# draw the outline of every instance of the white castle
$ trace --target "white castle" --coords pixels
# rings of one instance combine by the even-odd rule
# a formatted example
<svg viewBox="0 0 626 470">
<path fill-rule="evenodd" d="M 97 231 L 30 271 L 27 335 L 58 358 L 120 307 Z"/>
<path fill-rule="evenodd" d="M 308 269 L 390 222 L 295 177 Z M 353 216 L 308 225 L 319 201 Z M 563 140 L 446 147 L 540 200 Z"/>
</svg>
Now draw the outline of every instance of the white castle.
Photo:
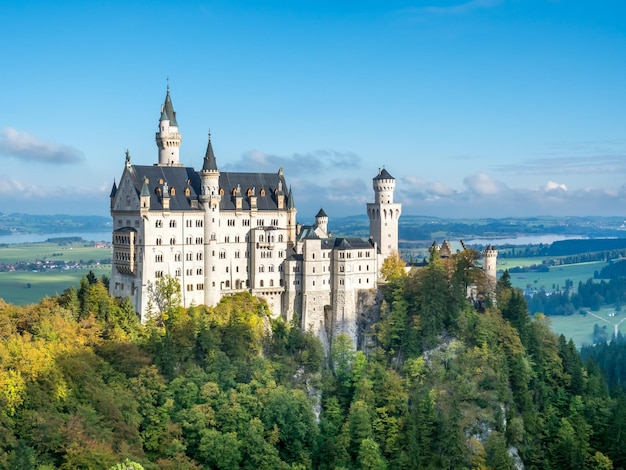
<svg viewBox="0 0 626 470">
<path fill-rule="evenodd" d="M 302 329 L 312 331 L 323 339 L 345 332 L 356 341 L 359 295 L 376 288 L 383 259 L 398 250 L 398 223 L 402 205 L 393 201 L 395 180 L 384 168 L 373 178 L 374 202 L 366 204 L 371 227 L 369 239 L 332 237 L 328 230 L 328 215 L 320 209 L 312 226 L 297 225 L 294 197 L 281 168 L 275 173 L 220 172 L 209 137 L 201 170 L 184 166 L 179 159 L 181 138 L 168 87 L 156 135 L 158 163 L 151 165 L 133 165 L 127 151 L 125 167 L 118 186 L 114 182 L 110 197 L 111 215 L 113 219 L 113 266 L 109 289 L 111 296 L 129 297 L 143 322 L 151 315 L 150 285 L 159 277 L 170 275 L 180 280 L 182 306 L 200 305 L 215 306 L 222 297 L 245 291 L 266 300 L 274 316 L 281 315 L 290 322 L 296 316 Z"/>
</svg>

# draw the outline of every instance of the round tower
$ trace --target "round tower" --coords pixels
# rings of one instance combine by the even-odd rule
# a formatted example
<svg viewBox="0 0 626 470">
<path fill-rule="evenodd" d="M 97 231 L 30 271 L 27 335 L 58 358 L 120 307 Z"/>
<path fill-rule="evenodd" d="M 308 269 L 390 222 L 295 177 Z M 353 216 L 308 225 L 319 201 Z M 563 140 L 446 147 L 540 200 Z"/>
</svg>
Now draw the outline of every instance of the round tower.
<svg viewBox="0 0 626 470">
<path fill-rule="evenodd" d="M 173 108 L 168 84 L 165 102 L 162 106 L 161 115 L 159 122 L 159 129 L 155 136 L 158 149 L 158 165 L 165 166 L 169 166 L 180 165 L 179 160 L 179 151 L 182 138 L 178 130 L 178 125 L 176 119 L 176 114 Z"/>
<path fill-rule="evenodd" d="M 318 227 L 325 233 L 323 234 L 328 234 L 328 220 L 329 220 L 327 215 L 322 208 L 320 210 L 315 217 L 315 222 Z"/>
<path fill-rule="evenodd" d="M 383 260 L 393 253 L 398 253 L 398 221 L 401 214 L 401 204 L 392 202 L 395 188 L 395 178 L 383 167 L 373 179 L 373 187 L 375 195 L 375 203 L 367 203 L 367 211 L 370 222 L 370 238 L 377 244 L 378 252 Z"/>
<path fill-rule="evenodd" d="M 489 244 L 482 254 L 483 256 L 483 270 L 490 285 L 493 287 L 495 286 L 497 278 L 497 257 L 498 253 L 496 249 L 490 244 Z"/>
<path fill-rule="evenodd" d="M 217 167 L 216 160 L 212 148 L 211 139 L 209 134 L 208 144 L 203 164 L 202 170 L 198 172 L 201 180 L 201 189 L 200 200 L 204 207 L 204 234 L 203 238 L 204 248 L 204 301 L 206 305 L 211 306 L 216 305 L 219 301 L 221 297 L 221 288 L 218 271 L 214 270 L 216 261 L 212 255 L 217 251 L 218 240 L 217 235 L 219 229 L 220 205 L 221 198 L 219 184 L 219 179 L 220 173 Z"/>
</svg>

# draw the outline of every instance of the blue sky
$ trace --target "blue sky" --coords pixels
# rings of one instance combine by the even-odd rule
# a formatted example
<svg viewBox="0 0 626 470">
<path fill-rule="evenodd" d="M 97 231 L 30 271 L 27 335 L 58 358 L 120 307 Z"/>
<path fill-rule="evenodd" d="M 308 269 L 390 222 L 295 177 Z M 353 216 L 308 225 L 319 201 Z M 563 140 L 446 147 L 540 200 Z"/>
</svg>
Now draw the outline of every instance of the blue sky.
<svg viewBox="0 0 626 470">
<path fill-rule="evenodd" d="M 200 168 L 209 129 L 220 170 L 276 171 L 282 166 L 294 191 L 300 219 L 310 219 L 322 206 L 331 217 L 365 213 L 365 203 L 372 200 L 371 180 L 382 165 L 397 179 L 396 200 L 403 203 L 403 214 L 472 218 L 541 215 L 626 215 L 626 2 L 614 0 L 280 1 L 129 1 L 90 2 L 9 0 L 3 3 L 3 72 L 0 76 L 0 212 L 108 214 L 108 195 L 113 181 L 121 176 L 126 148 L 135 164 L 152 164 L 158 160 L 154 137 L 168 78 L 182 138 L 181 162 Z"/>
</svg>

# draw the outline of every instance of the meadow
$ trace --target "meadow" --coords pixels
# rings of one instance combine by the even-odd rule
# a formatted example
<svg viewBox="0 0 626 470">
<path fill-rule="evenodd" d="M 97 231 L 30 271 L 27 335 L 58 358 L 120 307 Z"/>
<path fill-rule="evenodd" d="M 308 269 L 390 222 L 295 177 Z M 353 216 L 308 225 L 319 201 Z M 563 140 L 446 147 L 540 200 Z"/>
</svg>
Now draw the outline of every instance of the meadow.
<svg viewBox="0 0 626 470">
<path fill-rule="evenodd" d="M 100 248 L 94 247 L 92 242 L 77 242 L 65 245 L 57 243 L 47 243 L 32 243 L 12 244 L 0 246 L 0 263 L 6 264 L 15 263 L 22 261 L 27 262 L 44 261 L 49 260 L 53 261 L 60 260 L 67 262 L 74 262 L 106 259 L 110 259 L 113 251 L 109 248 Z"/>
<path fill-rule="evenodd" d="M 564 288 L 566 279 L 573 281 L 575 288 L 581 280 L 583 283 L 594 276 L 594 271 L 600 271 L 607 263 L 603 261 L 590 262 L 556 266 L 551 266 L 547 272 L 534 272 L 510 273 L 512 285 L 524 290 L 528 288 L 550 291 L 559 288 Z M 543 258 L 508 258 L 498 262 L 498 270 L 510 269 L 514 267 L 523 267 L 530 266 L 534 264 L 541 264 Z"/>
<path fill-rule="evenodd" d="M 0 272 L 0 299 L 15 305 L 22 305 L 36 303 L 44 297 L 62 293 L 66 289 L 71 286 L 78 288 L 80 279 L 91 270 L 98 278 L 103 275 L 110 276 L 111 265 L 95 265 L 90 267 L 61 270 L 56 269 L 38 272 L 26 271 Z"/>
</svg>

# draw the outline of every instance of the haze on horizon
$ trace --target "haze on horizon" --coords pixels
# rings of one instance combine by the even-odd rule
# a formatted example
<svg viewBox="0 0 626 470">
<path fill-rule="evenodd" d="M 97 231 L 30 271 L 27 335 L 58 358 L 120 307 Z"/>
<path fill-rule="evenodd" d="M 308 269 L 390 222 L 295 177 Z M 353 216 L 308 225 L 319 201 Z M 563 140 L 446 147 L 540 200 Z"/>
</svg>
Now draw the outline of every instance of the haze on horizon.
<svg viewBox="0 0 626 470">
<path fill-rule="evenodd" d="M 301 218 L 311 218 L 322 206 L 331 218 L 365 213 L 365 203 L 372 200 L 371 180 L 382 165 L 397 179 L 396 200 L 403 203 L 403 214 L 467 217 L 626 215 L 626 137 L 624 133 L 626 98 L 626 3 L 615 0 L 596 2 L 588 0 L 307 1 L 209 2 L 43 2 L 10 0 L 3 8 L 5 38 L 10 38 L 4 54 L 5 72 L 0 78 L 3 112 L 0 122 L 0 212 L 53 213 L 108 215 L 110 186 L 122 173 L 126 148 L 135 164 L 153 164 L 158 157 L 154 138 L 168 79 L 182 137 L 181 162 L 200 168 L 210 130 L 219 168 L 231 171 L 276 171 L 283 167 Z"/>
</svg>

